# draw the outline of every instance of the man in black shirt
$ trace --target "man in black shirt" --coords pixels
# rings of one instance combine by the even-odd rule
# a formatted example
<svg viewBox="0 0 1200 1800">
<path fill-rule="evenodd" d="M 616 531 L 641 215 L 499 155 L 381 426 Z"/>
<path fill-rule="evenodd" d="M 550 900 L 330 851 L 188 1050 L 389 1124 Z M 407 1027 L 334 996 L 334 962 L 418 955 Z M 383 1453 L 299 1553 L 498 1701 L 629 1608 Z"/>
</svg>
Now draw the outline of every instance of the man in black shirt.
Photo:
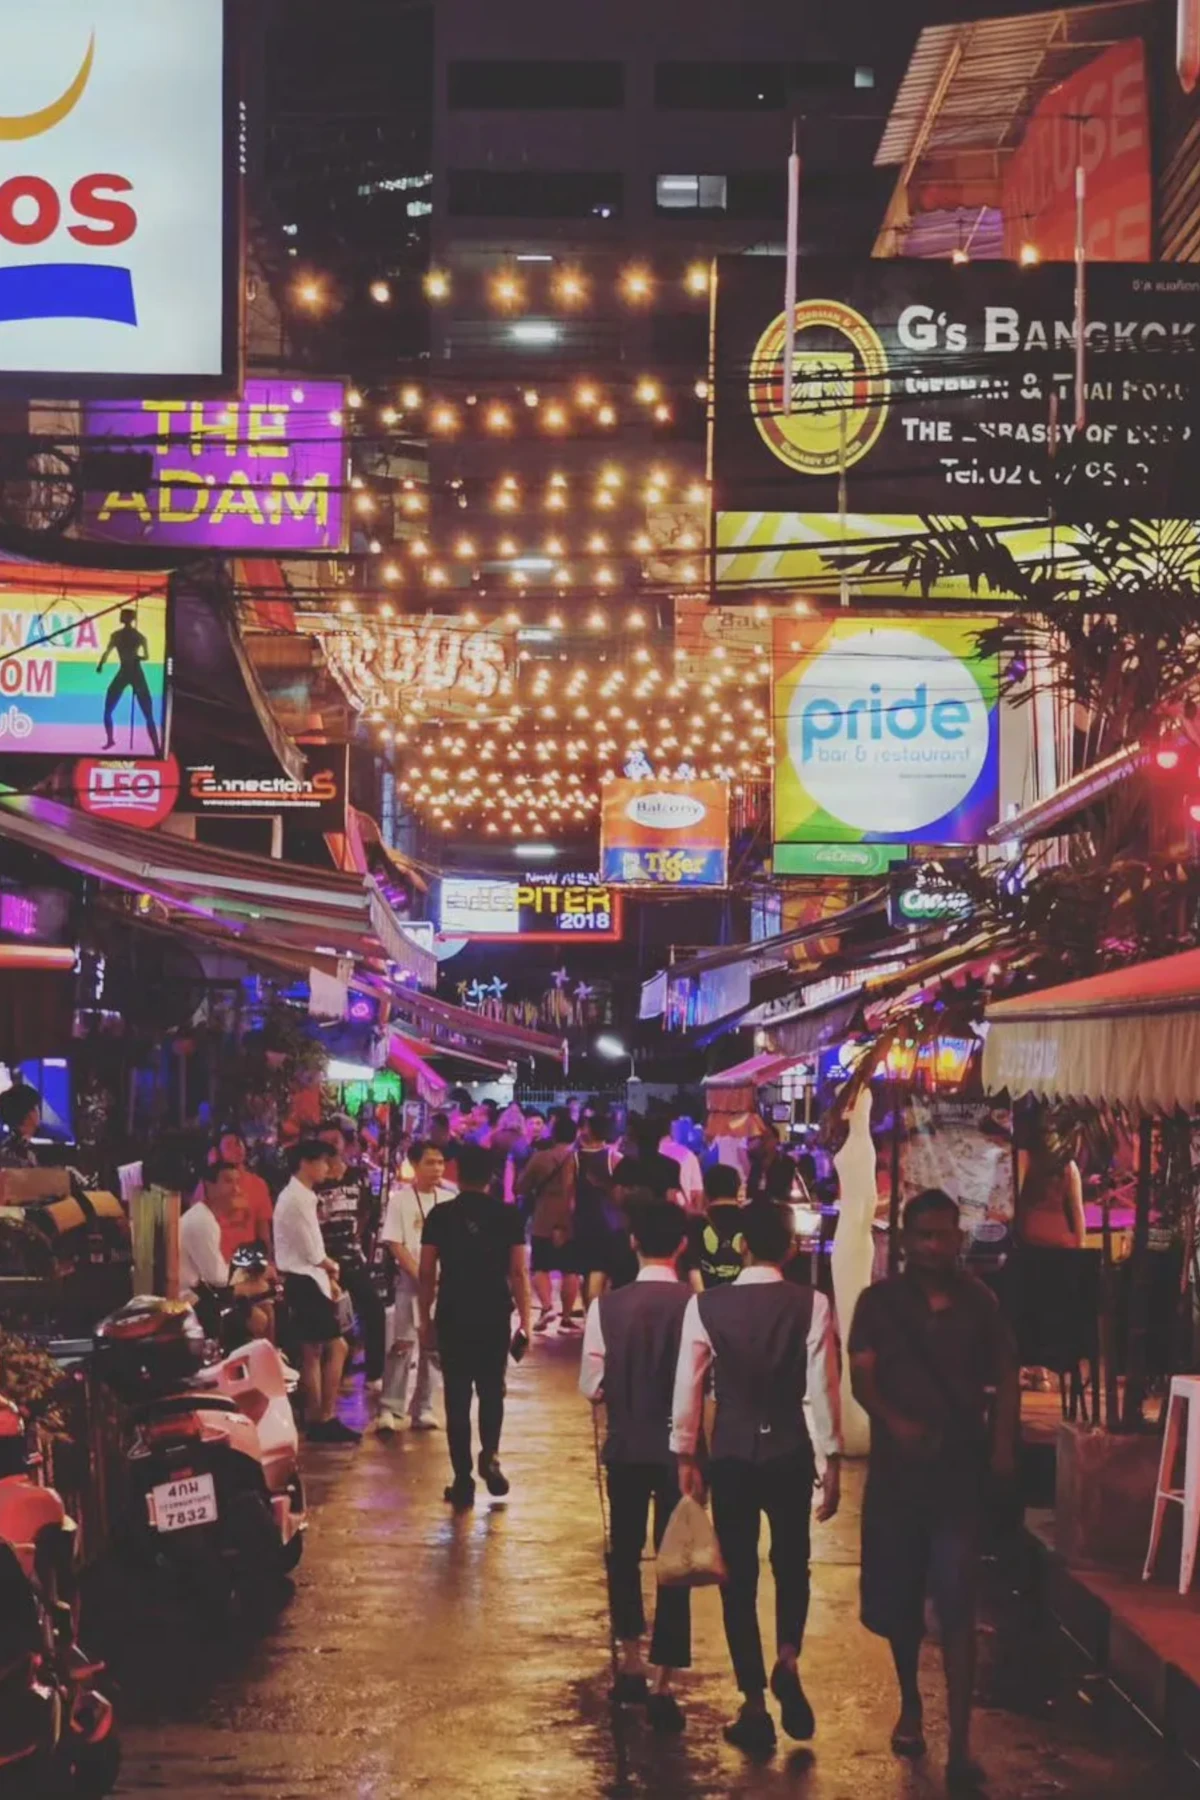
<svg viewBox="0 0 1200 1800">
<path fill-rule="evenodd" d="M 504 1416 L 505 1378 L 511 1339 L 511 1315 L 515 1303 L 524 1340 L 530 1336 L 531 1292 L 521 1213 L 486 1192 L 493 1165 L 488 1149 L 465 1143 L 458 1151 L 459 1194 L 428 1212 L 422 1235 L 419 1296 L 422 1344 L 439 1351 L 444 1379 L 447 1432 L 454 1479 L 444 1496 L 456 1510 L 467 1510 L 475 1499 L 470 1412 L 473 1391 L 478 1394 L 480 1450 L 478 1468 L 490 1495 L 502 1499 L 510 1490 L 497 1458 Z"/>
<path fill-rule="evenodd" d="M 736 1281 L 744 1266 L 744 1240 L 742 1233 L 745 1209 L 739 1202 L 740 1181 L 737 1169 L 718 1163 L 704 1171 L 703 1180 L 706 1203 L 705 1214 L 689 1220 L 689 1243 L 686 1261 L 691 1285 L 695 1292 Z"/>
<path fill-rule="evenodd" d="M 901 1691 L 901 1712 L 891 1740 L 895 1754 L 919 1757 L 925 1749 L 918 1665 L 927 1590 L 933 1598 L 941 1630 L 949 1715 L 948 1785 L 952 1792 L 977 1792 L 983 1778 L 968 1751 L 975 1661 L 975 1603 L 983 1494 L 989 1463 L 995 1476 L 1008 1480 L 1014 1475 L 1019 1406 L 1015 1349 L 991 1291 L 958 1268 L 962 1238 L 957 1204 L 942 1190 L 930 1189 L 909 1202 L 904 1217 L 905 1273 L 865 1289 L 858 1302 L 849 1338 L 853 1390 L 872 1420 L 869 1468 L 862 1520 L 862 1623 L 889 1640 Z M 991 1425 L 987 1418 L 989 1390 L 995 1395 Z"/>
<path fill-rule="evenodd" d="M 656 1200 L 678 1202 L 682 1200 L 679 1162 L 660 1152 L 658 1147 L 662 1134 L 659 1122 L 642 1115 L 632 1115 L 628 1120 L 627 1139 L 632 1147 L 631 1152 L 620 1159 L 612 1173 L 614 1196 L 619 1205 L 627 1210 L 634 1190 L 648 1190 Z"/>
<path fill-rule="evenodd" d="M 335 1120 L 321 1129 L 320 1139 L 331 1149 L 330 1178 L 317 1189 L 319 1218 L 327 1253 L 339 1263 L 339 1280 L 344 1291 L 350 1296 L 362 1333 L 367 1385 L 373 1392 L 381 1389 L 386 1347 L 385 1304 L 373 1285 L 365 1249 L 365 1234 L 373 1199 L 368 1181 L 361 1169 L 350 1166 L 346 1160 L 347 1136 Z"/>
<path fill-rule="evenodd" d="M 773 1125 L 765 1124 L 761 1135 L 756 1138 L 750 1150 L 750 1170 L 747 1181 L 747 1199 L 752 1202 L 763 1199 L 784 1202 L 790 1199 L 796 1175 L 795 1166 L 791 1158 L 782 1151 L 779 1132 Z"/>
</svg>

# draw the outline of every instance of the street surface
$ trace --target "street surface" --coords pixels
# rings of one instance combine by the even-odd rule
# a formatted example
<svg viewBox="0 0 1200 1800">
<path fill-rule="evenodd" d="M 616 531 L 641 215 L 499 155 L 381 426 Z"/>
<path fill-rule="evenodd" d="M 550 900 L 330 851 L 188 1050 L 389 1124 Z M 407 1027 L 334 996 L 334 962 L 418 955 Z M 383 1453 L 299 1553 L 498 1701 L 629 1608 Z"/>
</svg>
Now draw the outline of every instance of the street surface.
<svg viewBox="0 0 1200 1800">
<path fill-rule="evenodd" d="M 612 1791 L 616 1769 L 609 1716 L 605 1595 L 590 1413 L 575 1391 L 578 1345 L 550 1339 L 513 1373 L 504 1459 L 514 1490 L 506 1506 L 481 1500 L 474 1515 L 455 1522 L 440 1497 L 448 1474 L 443 1433 L 365 1441 L 361 1451 L 312 1450 L 307 1457 L 314 1520 L 292 1603 L 262 1631 L 202 1635 L 126 1576 L 95 1599 L 88 1641 L 103 1643 L 121 1680 L 127 1763 L 119 1794 L 198 1800 L 596 1800 Z M 819 1720 L 812 1750 L 782 1744 L 772 1764 L 754 1768 L 719 1737 L 735 1703 L 715 1591 L 696 1597 L 696 1670 L 682 1690 L 690 1725 L 681 1741 L 655 1741 L 635 1715 L 627 1715 L 631 1792 L 660 1800 L 803 1796 L 803 1800 L 924 1800 L 942 1793 L 943 1723 L 936 1650 L 928 1649 L 925 1679 L 931 1758 L 916 1770 L 893 1759 L 887 1743 L 896 1708 L 887 1649 L 857 1626 L 856 1473 L 841 1519 L 815 1530 L 814 1599 L 802 1671 Z M 1182 1800 L 1200 1788 L 1104 1687 L 1079 1676 L 1063 1639 L 1034 1620 L 1029 1606 L 998 1580 L 984 1640 L 977 1746 L 997 1800 L 1114 1800 L 1136 1794 Z M 764 1575 L 761 1613 L 770 1619 L 770 1573 Z M 343 1410 L 357 1424 L 357 1389 Z"/>
</svg>

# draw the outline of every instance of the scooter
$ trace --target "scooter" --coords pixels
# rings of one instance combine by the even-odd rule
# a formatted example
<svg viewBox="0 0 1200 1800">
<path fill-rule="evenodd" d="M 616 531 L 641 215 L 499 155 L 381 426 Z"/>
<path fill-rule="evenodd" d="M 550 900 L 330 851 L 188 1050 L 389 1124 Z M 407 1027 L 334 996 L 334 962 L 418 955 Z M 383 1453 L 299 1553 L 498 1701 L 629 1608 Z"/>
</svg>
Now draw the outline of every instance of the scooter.
<svg viewBox="0 0 1200 1800">
<path fill-rule="evenodd" d="M 89 1660 L 78 1645 L 76 1612 L 72 1604 L 74 1526 L 57 1491 L 34 1481 L 35 1459 L 27 1455 L 25 1423 L 14 1404 L 0 1398 L 0 1793 L 33 1800 L 33 1796 L 70 1794 L 95 1800 L 113 1791 L 120 1771 L 120 1747 L 112 1704 L 95 1684 L 104 1666 Z"/>
<path fill-rule="evenodd" d="M 189 1303 L 140 1296 L 101 1323 L 95 1341 L 97 1373 L 133 1408 L 134 1438 L 127 1459 L 135 1498 L 134 1541 L 155 1564 L 171 1568 L 205 1605 L 224 1607 L 235 1594 L 244 1599 L 269 1591 L 300 1563 L 307 1524 L 297 1428 L 289 1398 L 299 1379 L 270 1341 L 261 1338 L 246 1342 L 217 1361 L 207 1363 L 208 1345 Z"/>
</svg>

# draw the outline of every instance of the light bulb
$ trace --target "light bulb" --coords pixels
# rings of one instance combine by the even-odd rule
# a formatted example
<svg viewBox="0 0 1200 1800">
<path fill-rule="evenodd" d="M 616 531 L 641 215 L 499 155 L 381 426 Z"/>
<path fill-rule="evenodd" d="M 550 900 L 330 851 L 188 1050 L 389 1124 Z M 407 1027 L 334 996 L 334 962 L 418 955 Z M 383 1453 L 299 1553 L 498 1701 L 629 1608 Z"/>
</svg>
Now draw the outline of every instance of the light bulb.
<svg viewBox="0 0 1200 1800">
<path fill-rule="evenodd" d="M 385 280 L 377 280 L 371 283 L 369 290 L 370 297 L 375 303 L 383 305 L 389 303 L 392 297 L 390 285 Z"/>
<path fill-rule="evenodd" d="M 448 274 L 444 271 L 432 268 L 425 276 L 423 285 L 426 296 L 433 301 L 440 301 L 446 299 L 450 292 L 450 283 Z"/>
</svg>

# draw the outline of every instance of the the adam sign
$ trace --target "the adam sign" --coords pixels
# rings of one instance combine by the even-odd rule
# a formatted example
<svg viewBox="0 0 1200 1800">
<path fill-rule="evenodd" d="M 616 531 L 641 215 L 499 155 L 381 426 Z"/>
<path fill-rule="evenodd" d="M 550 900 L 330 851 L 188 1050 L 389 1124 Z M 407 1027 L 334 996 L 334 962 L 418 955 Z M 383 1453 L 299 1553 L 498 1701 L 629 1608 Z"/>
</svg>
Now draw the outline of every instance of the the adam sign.
<svg viewBox="0 0 1200 1800">
<path fill-rule="evenodd" d="M 977 842 L 997 817 L 999 729 L 997 660 L 979 657 L 975 643 L 986 619 L 908 620 L 857 617 L 795 623 L 777 621 L 775 644 L 775 842 L 879 841 L 966 844 Z"/>
<path fill-rule="evenodd" d="M 53 5 L 0 1 L 0 375 L 220 378 L 227 368 L 225 221 L 224 0 L 55 0 Z"/>
</svg>

